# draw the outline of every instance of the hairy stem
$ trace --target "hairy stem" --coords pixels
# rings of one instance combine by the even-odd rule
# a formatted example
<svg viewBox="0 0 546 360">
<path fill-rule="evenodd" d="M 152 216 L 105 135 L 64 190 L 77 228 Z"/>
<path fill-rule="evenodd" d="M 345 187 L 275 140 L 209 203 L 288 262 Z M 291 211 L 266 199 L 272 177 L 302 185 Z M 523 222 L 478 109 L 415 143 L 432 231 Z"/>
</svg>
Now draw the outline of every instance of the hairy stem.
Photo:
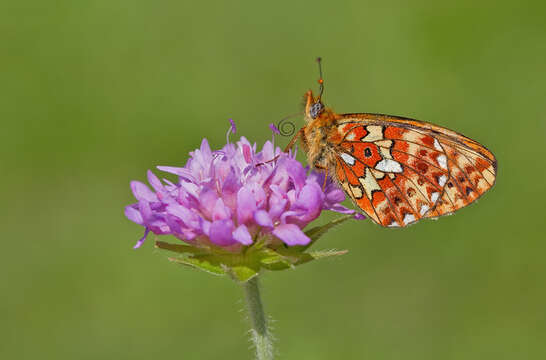
<svg viewBox="0 0 546 360">
<path fill-rule="evenodd" d="M 252 326 L 251 333 L 256 352 L 256 360 L 269 360 L 273 359 L 273 348 L 271 336 L 267 324 L 267 320 L 264 312 L 259 289 L 258 276 L 256 276 L 241 285 L 244 289 L 247 307 Z"/>
</svg>

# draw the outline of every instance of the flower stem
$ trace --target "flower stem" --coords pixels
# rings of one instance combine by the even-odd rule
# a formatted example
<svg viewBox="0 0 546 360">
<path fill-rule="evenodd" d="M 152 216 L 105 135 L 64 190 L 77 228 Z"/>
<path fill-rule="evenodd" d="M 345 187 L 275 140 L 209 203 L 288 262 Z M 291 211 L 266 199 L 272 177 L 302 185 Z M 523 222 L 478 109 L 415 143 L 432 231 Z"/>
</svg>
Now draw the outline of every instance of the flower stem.
<svg viewBox="0 0 546 360">
<path fill-rule="evenodd" d="M 263 305 L 260 296 L 258 280 L 258 276 L 256 276 L 241 285 L 244 289 L 247 307 L 252 325 L 251 334 L 252 332 L 252 338 L 256 351 L 256 360 L 269 360 L 273 359 L 273 350 L 272 339 L 267 324 L 267 320 L 263 309 Z"/>
</svg>

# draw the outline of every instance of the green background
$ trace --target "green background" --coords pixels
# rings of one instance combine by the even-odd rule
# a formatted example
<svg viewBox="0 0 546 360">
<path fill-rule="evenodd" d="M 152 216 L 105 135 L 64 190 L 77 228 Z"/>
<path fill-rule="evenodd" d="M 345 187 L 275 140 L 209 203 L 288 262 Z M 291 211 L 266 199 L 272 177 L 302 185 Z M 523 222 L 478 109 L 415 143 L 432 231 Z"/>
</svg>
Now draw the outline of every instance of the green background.
<svg viewBox="0 0 546 360">
<path fill-rule="evenodd" d="M 499 158 L 498 184 L 477 203 L 439 221 L 425 221 L 405 229 L 383 229 L 368 221 L 347 223 L 325 236 L 316 247 L 350 250 L 344 257 L 313 263 L 291 271 L 264 274 L 263 294 L 267 311 L 272 317 L 279 359 L 542 359 L 546 357 L 545 278 L 545 173 L 546 7 L 543 2 L 451 1 L 247 2 L 103 1 L 11 1 L 0 4 L 0 162 L 1 166 L 0 359 L 251 359 L 241 289 L 232 281 L 173 265 L 148 242 L 138 252 L 131 248 L 143 229 L 124 218 L 123 207 L 134 201 L 128 183 L 134 179 L 145 181 L 145 171 L 159 165 L 182 165 L 205 136 L 214 148 L 223 147 L 229 118 L 236 119 L 239 134 L 261 144 L 272 135 L 267 125 L 300 110 L 302 94 L 317 87 L 316 56 L 324 57 L 325 103 L 339 112 L 377 112 L 413 117 L 451 128 L 485 144 Z"/>
</svg>

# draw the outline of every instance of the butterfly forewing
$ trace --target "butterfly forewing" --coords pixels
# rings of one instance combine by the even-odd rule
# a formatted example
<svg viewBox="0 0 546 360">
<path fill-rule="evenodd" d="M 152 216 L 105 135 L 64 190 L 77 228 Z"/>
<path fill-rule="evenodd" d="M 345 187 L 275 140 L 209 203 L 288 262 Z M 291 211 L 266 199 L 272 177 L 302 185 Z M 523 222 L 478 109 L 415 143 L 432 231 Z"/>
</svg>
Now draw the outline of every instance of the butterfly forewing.
<svg viewBox="0 0 546 360">
<path fill-rule="evenodd" d="M 410 119 L 378 114 L 347 114 L 337 116 L 335 123 L 338 132 L 330 140 L 336 153 L 335 176 L 353 202 L 365 212 L 373 220 L 383 226 L 405 226 L 425 217 L 436 217 L 451 213 L 473 202 L 494 185 L 496 174 L 496 161 L 494 156 L 484 147 L 475 141 L 453 131 L 431 124 Z"/>
</svg>

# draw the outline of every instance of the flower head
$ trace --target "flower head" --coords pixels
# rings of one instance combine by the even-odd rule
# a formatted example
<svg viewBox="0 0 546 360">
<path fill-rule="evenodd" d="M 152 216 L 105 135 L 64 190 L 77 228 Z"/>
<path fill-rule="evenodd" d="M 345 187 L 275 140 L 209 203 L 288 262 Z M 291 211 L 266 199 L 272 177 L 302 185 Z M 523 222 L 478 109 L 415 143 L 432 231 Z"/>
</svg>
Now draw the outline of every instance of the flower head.
<svg viewBox="0 0 546 360">
<path fill-rule="evenodd" d="M 158 166 L 158 169 L 178 176 L 178 181 L 173 183 L 165 179 L 161 180 L 151 171 L 146 174 L 152 189 L 138 181 L 131 181 L 131 189 L 138 202 L 125 208 L 125 215 L 132 221 L 145 227 L 145 235 L 136 243 L 135 248 L 140 246 L 150 231 L 156 234 L 170 234 L 191 245 L 200 246 L 214 245 L 235 252 L 259 239 L 274 247 L 283 243 L 289 246 L 309 244 L 310 238 L 301 230 L 318 217 L 324 209 L 346 214 L 355 213 L 340 204 L 345 198 L 344 192 L 329 180 L 324 184 L 324 173 L 311 172 L 300 164 L 293 154 L 284 153 L 268 140 L 260 151 L 243 136 L 236 144 L 230 143 L 228 138 L 228 143 L 220 150 L 212 151 L 206 139 L 202 140 L 200 148 L 190 153 L 190 158 L 184 167 Z M 235 125 L 232 119 L 228 134 L 235 131 Z"/>
</svg>

